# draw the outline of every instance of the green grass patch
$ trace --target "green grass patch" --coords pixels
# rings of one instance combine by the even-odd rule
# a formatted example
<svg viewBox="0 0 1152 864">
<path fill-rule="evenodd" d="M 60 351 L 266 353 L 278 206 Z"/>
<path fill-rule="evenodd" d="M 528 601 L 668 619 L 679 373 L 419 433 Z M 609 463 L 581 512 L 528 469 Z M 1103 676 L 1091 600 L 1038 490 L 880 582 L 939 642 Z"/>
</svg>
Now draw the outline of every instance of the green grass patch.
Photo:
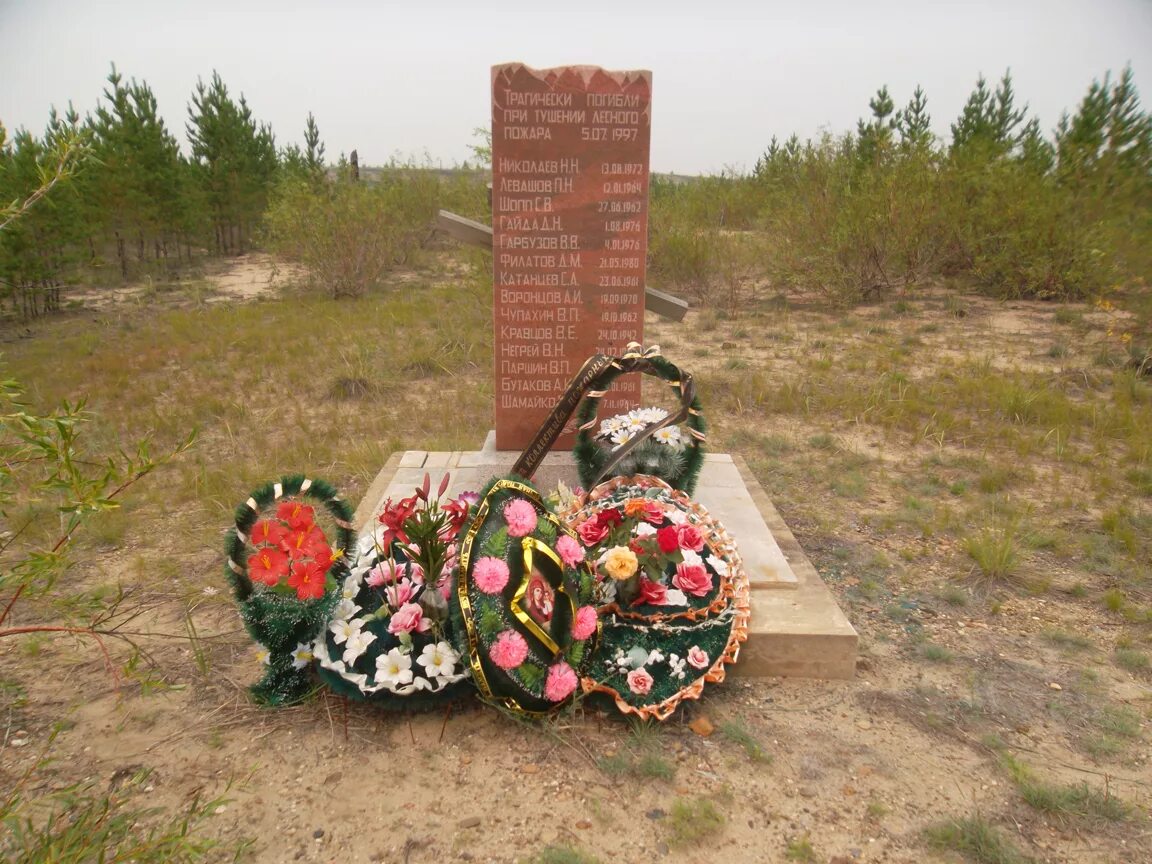
<svg viewBox="0 0 1152 864">
<path fill-rule="evenodd" d="M 758 740 L 741 722 L 734 720 L 729 720 L 720 724 L 719 730 L 726 739 L 742 747 L 750 759 L 755 762 L 770 762 L 772 757 L 766 752 Z"/>
<path fill-rule="evenodd" d="M 978 864 L 1032 864 L 1033 859 L 1025 855 L 992 823 L 980 815 L 970 817 L 954 818 L 928 827 L 925 831 L 925 838 L 933 849 L 953 851 Z"/>
<path fill-rule="evenodd" d="M 707 798 L 698 797 L 690 799 L 679 798 L 673 803 L 668 819 L 669 835 L 669 846 L 681 848 L 698 845 L 722 832 L 726 820 L 713 801 Z"/>
</svg>

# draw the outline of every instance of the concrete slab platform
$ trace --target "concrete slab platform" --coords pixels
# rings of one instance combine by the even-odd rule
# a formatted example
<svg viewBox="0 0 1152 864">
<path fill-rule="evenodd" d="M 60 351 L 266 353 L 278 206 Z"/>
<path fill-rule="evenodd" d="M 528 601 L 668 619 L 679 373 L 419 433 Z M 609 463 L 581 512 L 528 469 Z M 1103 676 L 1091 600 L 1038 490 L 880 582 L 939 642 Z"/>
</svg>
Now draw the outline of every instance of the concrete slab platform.
<svg viewBox="0 0 1152 864">
<path fill-rule="evenodd" d="M 850 678 L 854 675 L 858 636 L 764 491 L 741 458 L 710 453 L 706 456 L 694 496 L 724 525 L 737 542 L 752 588 L 750 633 L 732 673 L 748 677 Z M 409 496 L 428 472 L 436 485 L 445 470 L 452 472 L 450 494 L 479 489 L 493 476 L 508 474 L 519 453 L 494 450 L 494 433 L 490 433 L 482 451 L 446 452 L 409 451 L 393 454 L 368 489 L 355 513 L 354 524 L 359 532 L 380 514 L 387 500 Z M 547 453 L 534 479 L 538 488 L 547 493 L 561 480 L 573 488 L 578 482 L 572 453 L 566 452 Z"/>
</svg>

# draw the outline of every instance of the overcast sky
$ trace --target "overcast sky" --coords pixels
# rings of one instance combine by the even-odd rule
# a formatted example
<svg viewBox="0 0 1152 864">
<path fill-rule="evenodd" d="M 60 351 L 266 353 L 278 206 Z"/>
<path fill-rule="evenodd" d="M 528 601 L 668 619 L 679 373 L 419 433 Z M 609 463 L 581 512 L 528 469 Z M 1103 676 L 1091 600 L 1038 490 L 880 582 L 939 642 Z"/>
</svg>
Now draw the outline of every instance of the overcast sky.
<svg viewBox="0 0 1152 864">
<path fill-rule="evenodd" d="M 446 167 L 468 157 L 473 128 L 490 123 L 489 66 L 517 60 L 539 68 L 574 63 L 653 71 L 652 170 L 698 173 L 751 168 L 771 137 L 852 129 L 878 86 L 886 83 L 899 107 L 919 82 L 925 89 L 936 133 L 945 135 L 980 73 L 995 80 L 1010 66 L 1018 95 L 1051 131 L 1063 110 L 1074 108 L 1093 79 L 1131 63 L 1146 109 L 1152 106 L 1152 0 L 762 0 L 666 0 L 659 2 L 580 0 L 423 0 L 319 3 L 198 0 L 122 0 L 110 3 L 0 0 L 0 123 L 41 131 L 52 103 L 62 108 L 71 100 L 82 113 L 95 108 L 112 61 L 126 76 L 147 80 L 169 125 L 183 144 L 188 99 L 197 79 L 218 70 L 234 95 L 243 92 L 258 119 L 271 123 L 281 144 L 300 140 L 307 112 L 313 111 L 331 159 L 356 147 L 363 164 L 378 164 L 396 156 L 427 156 Z"/>
</svg>

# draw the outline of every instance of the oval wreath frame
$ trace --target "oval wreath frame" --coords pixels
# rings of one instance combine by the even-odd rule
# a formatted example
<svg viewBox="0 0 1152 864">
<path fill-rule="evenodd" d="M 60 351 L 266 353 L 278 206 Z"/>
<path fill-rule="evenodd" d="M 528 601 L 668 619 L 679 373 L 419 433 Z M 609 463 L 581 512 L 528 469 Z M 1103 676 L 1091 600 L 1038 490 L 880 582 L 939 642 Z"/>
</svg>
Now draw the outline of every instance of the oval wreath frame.
<svg viewBox="0 0 1152 864">
<path fill-rule="evenodd" d="M 637 371 L 659 378 L 680 393 L 682 374 L 678 367 L 659 354 L 656 347 L 639 357 L 627 355 L 622 359 L 633 361 L 627 364 L 615 363 L 591 382 L 588 393 L 580 404 L 576 419 L 578 430 L 574 454 L 580 480 L 587 489 L 601 481 L 604 468 L 608 463 L 613 451 L 598 444 L 593 433 L 596 423 L 599 402 L 620 375 L 630 372 Z M 674 488 L 692 495 L 704 458 L 703 444 L 706 440 L 706 427 L 699 397 L 693 396 L 685 425 L 691 440 L 686 448 L 684 465 L 676 476 L 661 478 Z"/>
</svg>

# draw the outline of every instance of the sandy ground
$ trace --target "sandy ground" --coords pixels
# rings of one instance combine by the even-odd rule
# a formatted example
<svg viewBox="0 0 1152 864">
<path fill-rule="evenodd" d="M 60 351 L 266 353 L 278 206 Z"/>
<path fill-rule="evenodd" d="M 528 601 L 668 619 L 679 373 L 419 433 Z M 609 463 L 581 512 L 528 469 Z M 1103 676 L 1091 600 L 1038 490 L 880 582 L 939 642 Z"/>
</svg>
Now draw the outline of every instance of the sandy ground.
<svg viewBox="0 0 1152 864">
<path fill-rule="evenodd" d="M 1054 626 L 1106 647 L 1116 636 L 1114 621 L 1057 597 L 1014 595 L 993 615 L 924 598 L 861 598 L 832 545 L 881 548 L 886 539 L 862 524 L 818 527 L 799 517 L 790 525 L 862 634 L 856 679 L 838 682 L 731 679 L 657 729 L 634 729 L 619 717 L 578 709 L 543 727 L 520 723 L 482 706 L 465 703 L 449 714 L 403 716 L 331 698 L 288 710 L 261 710 L 248 703 L 245 689 L 261 672 L 223 587 L 219 559 L 203 555 L 181 564 L 210 587 L 192 613 L 205 655 L 199 668 L 179 616 L 160 607 L 145 643 L 167 682 L 162 688 L 125 680 L 119 689 L 90 647 L 58 639 L 47 649 L 72 657 L 63 678 L 27 675 L 35 656 L 9 640 L 0 647 L 0 678 L 25 682 L 27 700 L 8 700 L 1 718 L 0 779 L 9 783 L 45 753 L 54 760 L 36 773 L 32 794 L 82 779 L 108 790 L 142 768 L 151 772 L 137 800 L 176 809 L 197 797 L 225 796 L 208 820 L 207 832 L 226 841 L 250 840 L 249 860 L 260 862 L 526 862 L 548 845 L 570 845 L 609 862 L 916 862 L 961 860 L 928 847 L 922 831 L 941 818 L 979 814 L 993 821 L 1028 854 L 1043 862 L 1135 862 L 1152 860 L 1152 832 L 1144 815 L 1152 802 L 1152 773 L 1147 724 L 1152 694 L 1147 682 L 1107 663 L 1086 680 L 1084 659 L 1038 637 Z M 1135 818 L 1117 825 L 1049 816 L 1026 806 L 999 763 L 1003 746 L 1051 782 L 1106 788 L 1136 808 Z M 1116 756 L 1097 762 L 1078 743 L 1103 705 L 1128 710 L 1140 718 L 1140 732 Z M 216 300 L 250 299 L 274 290 L 285 275 L 261 256 L 251 256 L 211 279 Z M 675 843 L 675 802 L 706 797 L 726 816 L 722 830 L 688 846 Z M 993 347 L 1005 333 L 1026 334 L 1040 325 L 1028 306 L 990 307 L 979 329 Z M 669 778 L 607 771 L 604 758 L 647 756 L 665 761 Z M 954 654 L 950 663 L 926 662 L 909 636 L 912 631 Z M 758 742 L 766 758 L 755 759 L 726 729 L 741 729 Z M 99 565 L 106 572 L 132 559 L 131 548 L 108 553 Z M 703 716 L 716 730 L 708 736 L 688 726 Z M 959 330 L 931 336 L 954 347 Z M 976 327 L 976 310 L 957 327 Z"/>
</svg>

